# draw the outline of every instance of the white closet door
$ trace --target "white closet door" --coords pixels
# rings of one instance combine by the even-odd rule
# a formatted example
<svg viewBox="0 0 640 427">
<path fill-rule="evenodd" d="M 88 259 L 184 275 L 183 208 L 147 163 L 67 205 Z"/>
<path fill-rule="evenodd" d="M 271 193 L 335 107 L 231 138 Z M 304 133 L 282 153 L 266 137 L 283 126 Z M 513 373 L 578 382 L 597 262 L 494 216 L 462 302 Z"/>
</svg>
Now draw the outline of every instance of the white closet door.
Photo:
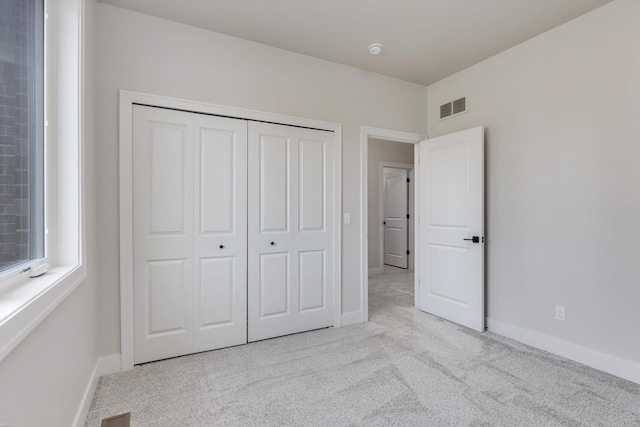
<svg viewBox="0 0 640 427">
<path fill-rule="evenodd" d="M 246 343 L 246 197 L 247 179 L 246 160 L 247 126 L 245 121 L 146 107 L 134 106 L 133 132 L 134 224 L 134 364 L 170 357 Z"/>
<path fill-rule="evenodd" d="M 133 180 L 134 326 L 134 363 L 141 363 L 189 353 L 192 349 L 193 251 L 193 116 L 189 114 L 174 111 L 134 106 L 133 111 Z"/>
<path fill-rule="evenodd" d="M 249 180 L 248 297 L 248 340 L 252 341 L 325 327 L 333 325 L 333 225 L 331 213 L 333 209 L 333 133 L 265 123 L 249 122 Z"/>
<path fill-rule="evenodd" d="M 195 119 L 194 171 L 194 319 L 194 351 L 201 351 L 247 343 L 247 313 L 246 309 L 247 261 L 247 126 L 246 121 L 196 114 Z"/>
</svg>

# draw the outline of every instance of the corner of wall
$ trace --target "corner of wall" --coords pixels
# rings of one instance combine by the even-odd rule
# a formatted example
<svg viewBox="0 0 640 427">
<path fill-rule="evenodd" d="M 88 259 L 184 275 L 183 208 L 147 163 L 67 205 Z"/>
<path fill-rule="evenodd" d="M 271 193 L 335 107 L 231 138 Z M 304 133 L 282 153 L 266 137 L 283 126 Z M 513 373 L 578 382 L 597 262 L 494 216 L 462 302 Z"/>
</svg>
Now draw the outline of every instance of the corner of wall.
<svg viewBox="0 0 640 427">
<path fill-rule="evenodd" d="M 115 355 L 105 356 L 98 359 L 94 368 L 90 376 L 72 426 L 80 427 L 84 426 L 90 409 L 92 404 L 94 395 L 97 389 L 100 377 L 120 372 L 121 371 L 120 354 L 113 354 Z"/>
</svg>

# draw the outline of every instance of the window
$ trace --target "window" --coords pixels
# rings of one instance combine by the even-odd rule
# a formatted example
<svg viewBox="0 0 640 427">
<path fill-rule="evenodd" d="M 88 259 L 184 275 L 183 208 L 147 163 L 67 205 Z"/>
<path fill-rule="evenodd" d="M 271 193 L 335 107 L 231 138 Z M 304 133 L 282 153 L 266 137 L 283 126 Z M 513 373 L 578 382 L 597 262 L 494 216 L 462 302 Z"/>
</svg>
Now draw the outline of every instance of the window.
<svg viewBox="0 0 640 427">
<path fill-rule="evenodd" d="M 0 0 L 0 276 L 17 269 L 25 269 L 32 261 L 41 259 L 45 257 L 44 214 L 44 0 Z"/>
<path fill-rule="evenodd" d="M 20 159 L 12 166 L 3 169 L 0 186 L 6 194 L 0 196 L 0 207 L 1 224 L 8 224 L 13 216 L 20 217 L 15 219 L 16 229 L 15 237 L 0 234 L 0 245 L 7 243 L 17 246 L 24 241 L 24 247 L 6 256 L 0 268 L 0 362 L 56 307 L 75 289 L 82 284 L 86 277 L 83 204 L 83 174 L 82 149 L 83 133 L 93 135 L 93 128 L 83 126 L 83 97 L 85 0 L 0 0 L 0 102 L 0 129 L 15 126 L 17 136 L 19 126 L 28 126 L 28 142 L 4 139 L 0 146 L 3 167 L 17 147 L 22 148 Z M 46 274 L 31 279 L 29 273 L 19 274 L 30 266 L 35 267 L 43 255 L 50 268 Z M 16 87 L 15 103 L 9 103 L 9 80 L 11 76 L 23 79 L 13 83 Z M 11 74 L 7 63 L 13 64 L 21 72 Z M 92 115 L 93 107 L 90 102 L 86 115 Z M 19 35 L 19 28 L 31 28 Z M 13 231 L 10 225 L 1 232 Z M 19 240 L 19 229 L 23 240 Z"/>
</svg>

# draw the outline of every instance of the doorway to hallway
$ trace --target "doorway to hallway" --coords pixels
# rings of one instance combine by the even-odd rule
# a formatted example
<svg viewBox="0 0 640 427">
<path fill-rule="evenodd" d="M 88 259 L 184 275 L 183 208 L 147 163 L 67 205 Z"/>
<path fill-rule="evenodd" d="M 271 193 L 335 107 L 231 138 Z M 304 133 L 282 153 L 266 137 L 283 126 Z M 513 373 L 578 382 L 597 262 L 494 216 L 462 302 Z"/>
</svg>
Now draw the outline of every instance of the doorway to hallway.
<svg viewBox="0 0 640 427">
<path fill-rule="evenodd" d="M 427 136 L 407 132 L 362 126 L 361 131 L 362 175 L 363 191 L 361 200 L 362 212 L 361 232 L 363 237 L 361 249 L 362 255 L 361 271 L 362 321 L 369 321 L 369 288 L 370 280 L 387 281 L 394 272 L 384 261 L 385 248 L 384 173 L 385 168 L 401 168 L 406 170 L 408 175 L 411 170 L 415 168 L 414 160 L 416 156 L 418 142 L 424 140 Z M 408 227 L 405 253 L 409 252 L 407 262 L 402 281 L 411 288 L 412 283 L 415 290 L 414 264 L 414 236 L 413 225 L 409 222 Z M 413 298 L 413 303 L 409 302 L 409 306 L 416 306 L 418 301 L 414 291 L 410 289 L 411 293 L 404 292 L 405 297 Z M 414 209 L 413 202 L 405 215 L 409 214 L 412 220 L 416 216 L 412 213 Z M 373 302 L 375 306 L 384 308 L 383 302 Z M 382 287 L 376 295 L 385 295 Z M 412 185 L 409 192 L 414 193 Z"/>
<path fill-rule="evenodd" d="M 402 268 L 385 265 L 383 270 L 383 274 L 377 275 L 369 278 L 369 320 L 384 326 L 389 326 L 394 323 L 407 316 L 413 310 L 408 310 L 414 308 L 414 271 Z"/>
</svg>

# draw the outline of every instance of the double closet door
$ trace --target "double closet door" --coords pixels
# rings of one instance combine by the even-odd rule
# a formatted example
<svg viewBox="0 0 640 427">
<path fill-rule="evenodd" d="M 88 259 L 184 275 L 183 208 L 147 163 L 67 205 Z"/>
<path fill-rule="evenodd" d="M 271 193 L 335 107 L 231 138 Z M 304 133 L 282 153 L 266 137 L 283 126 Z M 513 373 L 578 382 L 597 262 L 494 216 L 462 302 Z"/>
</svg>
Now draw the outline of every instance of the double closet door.
<svg viewBox="0 0 640 427">
<path fill-rule="evenodd" d="M 136 364 L 329 326 L 333 325 L 333 225 L 330 213 L 333 209 L 333 134 L 329 132 L 134 105 L 133 114 L 133 169 L 134 358 Z"/>
</svg>

